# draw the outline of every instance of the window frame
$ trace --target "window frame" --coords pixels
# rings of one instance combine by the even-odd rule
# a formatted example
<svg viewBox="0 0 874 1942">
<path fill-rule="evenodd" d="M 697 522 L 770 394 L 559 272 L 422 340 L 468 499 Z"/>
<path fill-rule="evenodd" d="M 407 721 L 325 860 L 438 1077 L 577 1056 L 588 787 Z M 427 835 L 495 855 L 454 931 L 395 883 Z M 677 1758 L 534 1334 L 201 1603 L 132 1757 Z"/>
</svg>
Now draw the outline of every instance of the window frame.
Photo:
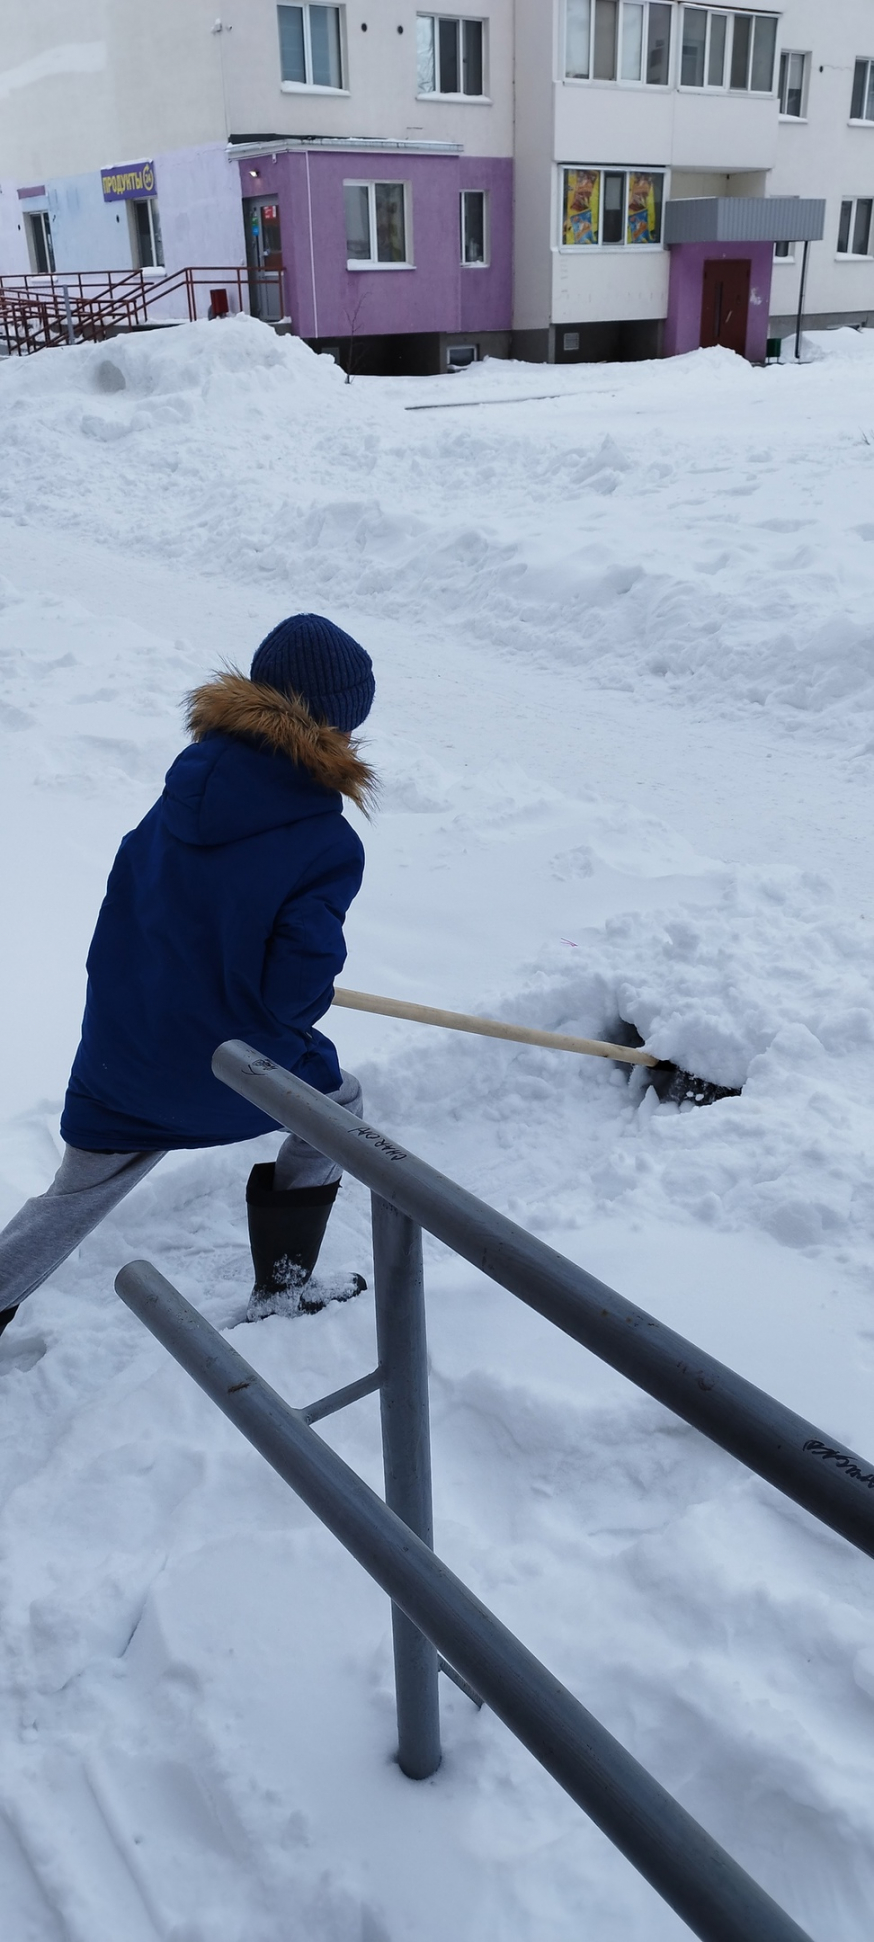
<svg viewBox="0 0 874 1942">
<path fill-rule="evenodd" d="M 568 66 L 568 36 L 570 0 L 564 0 L 560 81 L 569 86 L 620 86 L 628 88 L 671 88 L 673 78 L 676 38 L 673 22 L 680 12 L 669 0 L 668 9 L 670 20 L 666 79 L 652 82 L 646 72 L 650 40 L 650 10 L 653 5 L 665 4 L 665 0 L 616 0 L 616 24 L 614 50 L 614 76 L 598 76 L 594 73 L 596 29 L 596 0 L 590 0 L 590 14 L 588 36 L 588 55 L 589 73 L 585 75 L 570 73 Z M 625 39 L 624 28 L 626 8 L 642 7 L 644 16 L 641 26 L 641 45 L 640 74 L 636 77 L 624 77 L 621 72 Z"/>
<path fill-rule="evenodd" d="M 41 275 L 56 275 L 55 266 L 54 247 L 49 210 L 46 208 L 31 209 L 24 211 L 25 231 L 29 257 L 32 265 L 32 274 Z M 46 267 L 42 268 L 39 261 L 40 248 L 46 260 Z"/>
<path fill-rule="evenodd" d="M 719 94 L 763 100 L 773 99 L 778 92 L 774 75 L 779 73 L 777 38 L 780 14 L 765 9 L 701 4 L 699 0 L 683 0 L 680 11 L 677 91 L 697 94 Z M 691 12 L 705 13 L 704 78 L 701 83 L 683 81 L 683 55 L 686 15 Z M 774 23 L 774 37 L 770 83 L 767 89 L 753 88 L 751 84 L 755 53 L 756 23 L 761 20 Z M 734 51 L 735 23 L 739 18 L 749 20 L 751 24 L 747 57 L 747 80 L 744 86 L 733 86 L 731 79 Z M 714 17 L 723 18 L 726 23 L 721 82 L 710 81 L 712 25 Z"/>
<path fill-rule="evenodd" d="M 387 272 L 411 270 L 416 268 L 412 253 L 412 199 L 410 182 L 383 177 L 375 178 L 356 177 L 343 179 L 345 230 L 345 191 L 350 188 L 366 188 L 368 192 L 369 241 L 371 250 L 378 249 L 378 234 L 376 214 L 376 189 L 381 186 L 402 189 L 405 255 L 403 260 L 382 261 L 372 254 L 369 258 L 351 259 L 348 254 L 348 230 L 345 237 L 347 247 L 346 266 L 347 272 Z"/>
<path fill-rule="evenodd" d="M 132 243 L 132 255 L 135 259 L 133 267 L 146 274 L 165 271 L 163 240 L 157 196 L 145 197 L 133 197 L 128 199 L 129 219 Z M 137 210 L 146 207 L 148 232 L 152 259 L 150 263 L 143 263 L 141 240 Z"/>
<path fill-rule="evenodd" d="M 780 48 L 777 72 L 777 92 L 779 108 L 779 120 L 789 122 L 802 122 L 807 120 L 808 93 L 810 67 L 810 51 L 790 48 Z M 799 111 L 797 116 L 784 105 L 789 95 L 789 82 L 790 64 L 793 59 L 798 59 L 802 62 L 801 83 L 799 94 Z"/>
<path fill-rule="evenodd" d="M 490 194 L 486 189 L 467 189 L 460 190 L 459 201 L 460 229 L 460 261 L 464 269 L 482 270 L 490 267 L 491 251 Z M 467 231 L 466 226 L 465 209 L 467 197 L 478 196 L 482 199 L 483 211 L 482 233 L 483 237 L 483 257 L 479 260 L 469 258 L 466 254 Z"/>
<path fill-rule="evenodd" d="M 669 172 L 667 165 L 649 166 L 642 165 L 563 163 L 558 168 L 559 189 L 558 206 L 559 252 L 571 256 L 631 251 L 641 253 L 663 252 L 666 247 L 663 240 L 666 185 Z M 567 192 L 566 177 L 570 174 L 598 176 L 598 237 L 594 241 L 569 243 L 565 239 Z M 628 237 L 629 207 L 629 181 L 632 176 L 661 178 L 661 197 L 659 205 L 659 235 L 657 241 L 631 242 Z M 618 175 L 624 177 L 621 225 L 621 240 L 603 241 L 605 198 L 605 177 Z"/>
<path fill-rule="evenodd" d="M 838 236 L 835 256 L 837 261 L 845 262 L 870 263 L 874 254 L 874 196 L 842 197 L 840 202 Z M 867 248 L 862 253 L 848 247 L 850 242 L 855 240 L 854 234 L 858 219 L 857 212 L 860 204 L 868 204 L 868 213 Z M 848 248 L 841 250 L 840 240 L 845 208 L 850 210 L 847 227 Z"/>
<path fill-rule="evenodd" d="M 855 57 L 851 95 L 850 112 L 848 118 L 849 125 L 856 127 L 874 127 L 874 56 Z M 867 70 L 862 90 L 862 107 L 871 106 L 872 114 L 854 115 L 852 111 L 856 92 L 856 77 L 861 66 Z"/>
<path fill-rule="evenodd" d="M 488 65 L 489 43 L 488 18 L 479 14 L 465 15 L 446 14 L 437 12 L 416 11 L 416 100 L 490 104 Z M 480 50 L 480 68 L 481 88 L 479 93 L 465 92 L 463 88 L 453 91 L 441 89 L 435 85 L 434 89 L 422 89 L 420 77 L 419 23 L 431 22 L 433 32 L 433 51 L 435 84 L 440 77 L 440 45 L 439 24 L 444 21 L 457 26 L 457 56 L 458 76 L 463 85 L 465 56 L 464 49 L 464 28 L 466 24 L 478 25 L 481 33 Z"/>
<path fill-rule="evenodd" d="M 280 88 L 282 92 L 314 94 L 335 97 L 349 95 L 345 0 L 327 0 L 327 9 L 337 14 L 340 70 L 340 86 L 316 82 L 312 79 L 313 63 L 310 13 L 313 5 L 322 5 L 324 0 L 277 0 L 276 9 L 280 59 Z M 308 78 L 301 82 L 285 78 L 282 72 L 282 46 L 281 13 L 299 10 L 303 15 L 304 66 Z"/>
</svg>

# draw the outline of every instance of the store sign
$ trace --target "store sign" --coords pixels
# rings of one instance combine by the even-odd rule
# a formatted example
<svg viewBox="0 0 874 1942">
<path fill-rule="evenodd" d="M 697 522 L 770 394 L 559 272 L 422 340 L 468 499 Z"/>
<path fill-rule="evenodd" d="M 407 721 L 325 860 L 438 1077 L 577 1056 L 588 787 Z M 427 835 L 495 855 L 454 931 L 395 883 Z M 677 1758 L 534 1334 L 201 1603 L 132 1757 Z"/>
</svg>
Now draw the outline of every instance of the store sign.
<svg viewBox="0 0 874 1942">
<path fill-rule="evenodd" d="M 133 198 L 153 197 L 157 194 L 153 161 L 147 161 L 137 164 L 101 170 L 102 198 L 107 202 Z"/>
</svg>

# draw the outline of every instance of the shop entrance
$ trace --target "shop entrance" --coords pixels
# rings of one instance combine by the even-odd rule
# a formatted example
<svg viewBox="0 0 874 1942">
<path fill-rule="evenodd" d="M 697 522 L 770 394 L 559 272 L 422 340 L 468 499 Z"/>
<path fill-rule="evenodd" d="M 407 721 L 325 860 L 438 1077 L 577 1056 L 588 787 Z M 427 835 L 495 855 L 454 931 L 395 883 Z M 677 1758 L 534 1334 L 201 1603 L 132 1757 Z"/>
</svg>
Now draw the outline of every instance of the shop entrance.
<svg viewBox="0 0 874 1942">
<path fill-rule="evenodd" d="M 700 341 L 701 348 L 721 345 L 742 356 L 746 355 L 747 331 L 752 262 L 748 259 L 709 260 L 704 261 Z"/>
<path fill-rule="evenodd" d="M 49 216 L 46 209 L 25 213 L 25 223 L 32 268 L 38 273 L 53 274 L 55 270 L 53 242 Z"/>
<path fill-rule="evenodd" d="M 247 199 L 244 203 L 244 216 L 251 314 L 267 322 L 278 322 L 285 313 L 282 267 L 282 252 L 279 208 L 276 202 Z"/>
</svg>

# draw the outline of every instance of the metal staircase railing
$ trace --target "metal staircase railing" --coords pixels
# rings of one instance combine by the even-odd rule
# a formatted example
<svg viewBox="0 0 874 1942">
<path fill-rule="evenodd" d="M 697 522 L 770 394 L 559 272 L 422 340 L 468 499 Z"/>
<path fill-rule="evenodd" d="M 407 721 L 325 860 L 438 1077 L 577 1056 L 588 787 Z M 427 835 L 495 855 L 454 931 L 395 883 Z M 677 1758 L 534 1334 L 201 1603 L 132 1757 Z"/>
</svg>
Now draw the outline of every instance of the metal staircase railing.
<svg viewBox="0 0 874 1942">
<path fill-rule="evenodd" d="M 37 350 L 77 342 L 102 341 L 113 332 L 145 328 L 149 323 L 191 321 L 206 315 L 217 294 L 228 310 L 285 316 L 285 267 L 262 270 L 237 265 L 185 267 L 160 276 L 144 274 L 143 270 L 39 273 L 0 276 L 0 332 L 9 354 L 26 355 Z"/>
<path fill-rule="evenodd" d="M 869 1555 L 874 1555 L 874 1468 L 367 1124 L 351 1115 L 239 1040 L 220 1046 L 212 1063 L 215 1075 L 371 1188 L 378 1369 L 302 1410 L 290 1408 L 149 1263 L 130 1263 L 116 1278 L 119 1295 L 390 1596 L 392 1607 L 400 1766 L 410 1777 L 425 1778 L 439 1766 L 438 1664 L 495 1712 L 704 1942 L 810 1942 L 810 1938 L 730 1857 L 435 1556 L 433 1551 L 427 1370 L 421 1231 L 427 1230 Z M 313 1432 L 312 1423 L 379 1389 L 385 1476 L 385 1503 Z"/>
</svg>

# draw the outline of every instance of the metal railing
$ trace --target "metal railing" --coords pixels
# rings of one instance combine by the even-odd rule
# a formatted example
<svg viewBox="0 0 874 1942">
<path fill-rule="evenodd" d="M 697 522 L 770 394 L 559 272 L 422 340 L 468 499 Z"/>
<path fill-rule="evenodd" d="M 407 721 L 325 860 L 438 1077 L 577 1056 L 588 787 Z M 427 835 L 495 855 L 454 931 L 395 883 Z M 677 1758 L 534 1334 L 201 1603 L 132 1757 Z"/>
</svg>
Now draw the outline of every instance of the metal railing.
<svg viewBox="0 0 874 1942">
<path fill-rule="evenodd" d="M 0 328 L 9 354 L 25 355 L 37 350 L 75 342 L 102 341 L 115 332 L 140 328 L 156 322 L 195 321 L 215 308 L 216 293 L 228 308 L 222 314 L 245 311 L 275 322 L 285 316 L 285 271 L 282 265 L 266 270 L 237 265 L 185 267 L 158 277 L 141 270 L 39 273 L 0 276 Z"/>
<path fill-rule="evenodd" d="M 423 1227 L 869 1555 L 874 1555 L 874 1468 L 367 1124 L 316 1092 L 239 1040 L 220 1046 L 212 1065 L 217 1076 L 282 1125 L 302 1136 L 371 1189 L 378 1368 L 304 1410 L 290 1408 L 149 1263 L 129 1263 L 115 1283 L 123 1299 L 390 1596 L 392 1607 L 400 1766 L 413 1778 L 428 1777 L 440 1764 L 437 1663 L 495 1712 L 704 1942 L 811 1942 L 809 1938 L 443 1564 L 433 1553 L 427 1368 L 421 1234 Z M 379 1389 L 385 1478 L 385 1503 L 314 1433 L 312 1423 Z"/>
</svg>

